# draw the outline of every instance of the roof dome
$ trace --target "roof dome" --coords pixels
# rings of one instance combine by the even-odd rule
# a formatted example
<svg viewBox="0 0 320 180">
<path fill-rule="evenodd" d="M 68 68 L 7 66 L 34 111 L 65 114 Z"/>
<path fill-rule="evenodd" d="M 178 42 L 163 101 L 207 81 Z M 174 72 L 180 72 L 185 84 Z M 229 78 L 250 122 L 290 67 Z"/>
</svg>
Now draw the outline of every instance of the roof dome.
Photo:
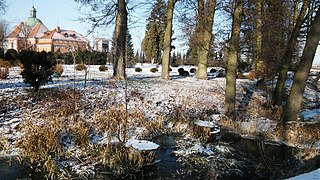
<svg viewBox="0 0 320 180">
<path fill-rule="evenodd" d="M 30 10 L 30 17 L 26 19 L 24 23 L 25 25 L 28 29 L 31 29 L 38 23 L 42 21 L 36 17 L 36 12 L 37 12 L 34 6 L 32 6 L 32 8 Z"/>
</svg>

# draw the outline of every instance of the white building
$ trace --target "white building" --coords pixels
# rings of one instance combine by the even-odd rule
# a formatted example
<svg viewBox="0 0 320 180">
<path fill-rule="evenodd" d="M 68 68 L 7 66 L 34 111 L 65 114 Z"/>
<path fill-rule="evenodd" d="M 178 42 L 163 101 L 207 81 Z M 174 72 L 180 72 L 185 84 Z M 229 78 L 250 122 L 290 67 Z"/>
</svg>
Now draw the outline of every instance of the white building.
<svg viewBox="0 0 320 180">
<path fill-rule="evenodd" d="M 95 50 L 99 52 L 110 52 L 109 46 L 110 40 L 105 38 L 95 38 Z"/>
</svg>

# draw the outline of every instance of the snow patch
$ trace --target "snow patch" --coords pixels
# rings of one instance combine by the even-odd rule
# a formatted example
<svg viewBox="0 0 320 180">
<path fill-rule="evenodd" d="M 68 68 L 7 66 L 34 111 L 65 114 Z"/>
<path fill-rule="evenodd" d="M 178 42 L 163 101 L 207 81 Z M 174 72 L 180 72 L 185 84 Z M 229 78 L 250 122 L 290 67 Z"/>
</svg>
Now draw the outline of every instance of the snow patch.
<svg viewBox="0 0 320 180">
<path fill-rule="evenodd" d="M 150 141 L 144 140 L 130 139 L 125 145 L 126 147 L 130 147 L 130 146 L 134 148 L 135 149 L 142 151 L 150 150 L 154 150 L 158 148 L 159 146 L 159 145 Z"/>
</svg>

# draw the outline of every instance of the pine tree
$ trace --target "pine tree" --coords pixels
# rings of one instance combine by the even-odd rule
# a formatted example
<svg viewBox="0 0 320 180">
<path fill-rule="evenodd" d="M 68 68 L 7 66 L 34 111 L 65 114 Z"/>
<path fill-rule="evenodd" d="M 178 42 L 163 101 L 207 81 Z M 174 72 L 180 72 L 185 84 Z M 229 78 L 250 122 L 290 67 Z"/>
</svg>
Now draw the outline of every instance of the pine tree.
<svg viewBox="0 0 320 180">
<path fill-rule="evenodd" d="M 167 8 L 166 3 L 162 0 L 157 0 L 153 6 L 150 16 L 147 20 L 148 22 L 146 28 L 146 33 L 144 38 L 142 42 L 142 50 L 146 56 L 147 60 L 151 62 L 152 63 L 158 63 L 160 62 L 161 52 L 163 49 L 164 32 L 166 24 L 166 14 Z"/>
<path fill-rule="evenodd" d="M 135 61 L 134 57 L 135 57 L 133 44 L 132 41 L 132 37 L 129 31 L 130 30 L 127 30 L 126 37 L 126 63 L 128 67 L 132 67 L 135 63 Z"/>
</svg>

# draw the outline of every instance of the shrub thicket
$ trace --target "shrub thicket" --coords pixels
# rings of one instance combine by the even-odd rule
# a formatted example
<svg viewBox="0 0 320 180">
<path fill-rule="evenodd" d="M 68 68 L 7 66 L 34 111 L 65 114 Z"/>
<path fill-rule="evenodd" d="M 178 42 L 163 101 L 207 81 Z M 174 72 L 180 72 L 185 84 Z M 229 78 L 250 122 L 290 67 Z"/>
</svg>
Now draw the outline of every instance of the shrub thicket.
<svg viewBox="0 0 320 180">
<path fill-rule="evenodd" d="M 101 65 L 106 64 L 108 59 L 110 60 L 110 53 L 104 52 L 90 51 L 86 50 L 84 51 L 78 50 L 72 53 L 75 55 L 76 62 L 74 63 L 78 64 L 82 63 L 90 65 Z M 55 53 L 56 59 L 61 59 L 67 64 L 73 64 L 74 62 L 74 60 L 71 52 L 62 53 L 56 52 Z"/>
<path fill-rule="evenodd" d="M 24 50 L 20 52 L 20 58 L 22 65 L 23 63 L 24 68 L 21 74 L 24 79 L 25 82 L 30 84 L 35 90 L 39 90 L 40 86 L 45 84 L 51 81 L 54 66 L 53 55 L 52 53 L 42 52 L 28 51 Z"/>
<path fill-rule="evenodd" d="M 5 54 L 4 57 L 5 60 L 13 62 L 19 59 L 19 55 L 17 51 L 14 49 L 8 49 Z"/>
</svg>

